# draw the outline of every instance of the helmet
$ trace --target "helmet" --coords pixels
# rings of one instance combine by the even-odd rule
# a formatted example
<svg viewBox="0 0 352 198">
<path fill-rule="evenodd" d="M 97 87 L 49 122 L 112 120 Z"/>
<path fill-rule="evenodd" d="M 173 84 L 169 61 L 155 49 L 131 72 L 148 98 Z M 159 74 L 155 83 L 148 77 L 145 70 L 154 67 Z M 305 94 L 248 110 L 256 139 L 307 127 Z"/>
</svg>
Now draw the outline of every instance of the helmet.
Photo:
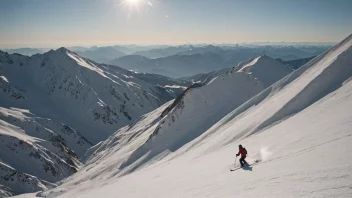
<svg viewBox="0 0 352 198">
<path fill-rule="evenodd" d="M 239 148 L 242 148 L 242 145 L 239 145 Z"/>
</svg>

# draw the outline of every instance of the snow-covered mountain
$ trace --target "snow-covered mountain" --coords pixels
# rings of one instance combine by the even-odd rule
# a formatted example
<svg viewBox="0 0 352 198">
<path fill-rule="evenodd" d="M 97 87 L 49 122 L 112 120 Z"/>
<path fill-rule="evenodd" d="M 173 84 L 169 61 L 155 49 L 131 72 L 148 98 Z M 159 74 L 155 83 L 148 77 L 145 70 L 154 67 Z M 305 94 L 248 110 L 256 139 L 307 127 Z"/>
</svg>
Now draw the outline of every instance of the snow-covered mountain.
<svg viewBox="0 0 352 198">
<path fill-rule="evenodd" d="M 2 185 L 0 185 L 0 197 L 8 197 L 16 195 L 14 191 L 7 187 Z"/>
<path fill-rule="evenodd" d="M 79 134 L 68 126 L 49 119 L 43 119 L 30 114 L 28 110 L 1 108 L 0 109 L 0 160 L 0 183 L 6 187 L 12 192 L 16 194 L 28 192 L 34 192 L 40 190 L 46 190 L 55 186 L 54 182 L 67 177 L 76 172 L 81 165 L 77 155 L 83 155 L 86 150 L 92 145 Z"/>
<path fill-rule="evenodd" d="M 229 68 L 225 68 L 223 69 L 217 70 L 207 73 L 200 73 L 192 76 L 182 77 L 177 80 L 182 80 L 192 82 L 203 82 L 208 81 L 208 80 L 225 73 L 229 70 Z M 313 57 L 306 58 L 288 61 L 285 61 L 279 58 L 280 59 L 276 59 L 276 60 L 289 67 L 296 70 L 297 69 L 305 64 L 314 58 L 315 58 L 315 56 Z"/>
<path fill-rule="evenodd" d="M 118 195 L 124 197 L 261 197 L 349 197 L 351 193 L 352 163 L 351 159 L 352 115 L 350 110 L 352 106 L 352 34 L 340 43 L 312 60 L 302 67 L 273 84 L 257 95 L 272 79 L 261 79 L 260 63 L 269 61 L 269 57 L 260 57 L 239 65 L 228 73 L 217 78 L 203 86 L 191 88 L 173 102 L 168 103 L 152 112 L 141 117 L 133 123 L 121 129 L 93 149 L 93 153 L 86 166 L 78 173 L 68 179 L 55 189 L 41 193 L 26 196 L 67 197 L 114 197 Z M 229 170 L 233 165 L 238 144 L 245 145 L 249 154 L 247 160 L 253 166 L 231 172 Z M 230 112 L 226 115 L 221 115 L 219 109 Z M 213 119 L 222 117 L 219 121 Z M 227 105 L 228 109 L 222 108 Z"/>
<path fill-rule="evenodd" d="M 31 57 L 22 56 L 17 54 L 11 55 L 4 53 L 0 54 L 1 84 L 4 88 L 1 97 L 3 107 L 16 107 L 29 110 L 38 116 L 49 117 L 69 125 L 76 129 L 90 141 L 95 143 L 106 138 L 115 130 L 141 115 L 154 109 L 172 98 L 168 92 L 164 89 L 153 85 L 132 76 L 128 76 L 123 73 L 125 70 L 118 68 L 112 69 L 85 59 L 70 51 L 64 48 L 61 48 L 55 51 L 50 51 L 42 55 L 38 54 Z"/>
<path fill-rule="evenodd" d="M 64 48 L 42 54 L 37 54 L 30 57 L 17 54 L 0 53 L 0 163 L 0 184 L 4 186 L 1 190 L 3 194 L 8 193 L 20 193 L 44 190 L 53 187 L 54 183 L 75 173 L 82 166 L 81 159 L 91 146 L 105 139 L 119 128 L 128 124 L 133 120 L 172 99 L 176 96 L 171 90 L 138 78 L 145 75 L 135 73 L 113 66 L 98 64 L 82 57 Z"/>
</svg>

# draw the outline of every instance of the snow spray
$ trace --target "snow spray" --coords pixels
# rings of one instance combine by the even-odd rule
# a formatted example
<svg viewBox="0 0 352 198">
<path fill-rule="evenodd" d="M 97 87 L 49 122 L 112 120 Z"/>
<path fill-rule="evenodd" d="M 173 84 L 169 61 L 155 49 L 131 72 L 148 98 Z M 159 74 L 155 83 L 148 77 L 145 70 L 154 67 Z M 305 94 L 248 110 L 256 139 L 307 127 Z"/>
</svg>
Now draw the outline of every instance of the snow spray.
<svg viewBox="0 0 352 198">
<path fill-rule="evenodd" d="M 264 161 L 269 159 L 272 154 L 273 153 L 269 151 L 268 147 L 264 147 L 260 148 L 260 154 L 259 152 L 260 156 L 260 161 Z"/>
</svg>

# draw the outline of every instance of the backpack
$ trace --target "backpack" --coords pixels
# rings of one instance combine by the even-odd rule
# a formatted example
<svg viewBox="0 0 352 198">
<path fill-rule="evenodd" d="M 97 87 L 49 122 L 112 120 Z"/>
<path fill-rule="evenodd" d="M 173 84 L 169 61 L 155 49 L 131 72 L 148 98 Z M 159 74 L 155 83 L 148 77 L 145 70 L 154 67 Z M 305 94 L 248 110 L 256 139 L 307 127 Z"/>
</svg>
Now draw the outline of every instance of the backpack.
<svg viewBox="0 0 352 198">
<path fill-rule="evenodd" d="M 245 152 L 246 156 L 247 155 L 247 151 L 246 148 L 243 148 Z"/>
</svg>

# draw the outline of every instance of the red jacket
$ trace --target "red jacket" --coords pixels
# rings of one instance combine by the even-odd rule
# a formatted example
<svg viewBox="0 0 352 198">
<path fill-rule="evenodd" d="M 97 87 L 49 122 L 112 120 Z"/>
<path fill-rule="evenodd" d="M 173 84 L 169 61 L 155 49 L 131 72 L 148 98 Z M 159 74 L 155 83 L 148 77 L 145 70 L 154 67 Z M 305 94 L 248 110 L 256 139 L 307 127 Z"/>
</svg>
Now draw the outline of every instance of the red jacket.
<svg viewBox="0 0 352 198">
<path fill-rule="evenodd" d="M 238 149 L 240 150 L 239 151 L 237 155 L 241 155 L 241 157 L 246 157 L 247 153 L 246 149 L 243 147 Z"/>
</svg>

